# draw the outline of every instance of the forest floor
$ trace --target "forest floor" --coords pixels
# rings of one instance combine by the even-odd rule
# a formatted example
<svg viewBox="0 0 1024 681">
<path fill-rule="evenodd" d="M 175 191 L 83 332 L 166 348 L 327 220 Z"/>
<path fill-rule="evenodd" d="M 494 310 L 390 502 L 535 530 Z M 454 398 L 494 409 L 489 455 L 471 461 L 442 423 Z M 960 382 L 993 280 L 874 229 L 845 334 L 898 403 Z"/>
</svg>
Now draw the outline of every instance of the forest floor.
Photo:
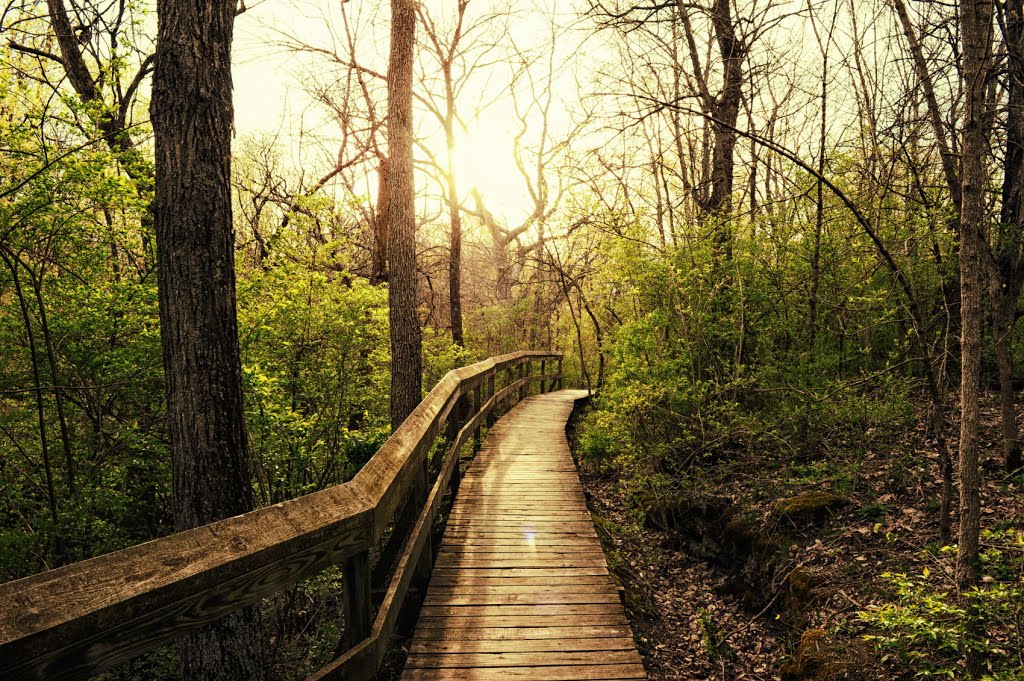
<svg viewBox="0 0 1024 681">
<path fill-rule="evenodd" d="M 612 570 L 625 588 L 627 609 L 650 678 L 743 680 L 910 679 L 915 671 L 897 655 L 884 656 L 863 638 L 869 631 L 858 614 L 893 598 L 893 586 L 882 573 L 902 573 L 925 578 L 939 590 L 953 587 L 953 553 L 939 551 L 938 513 L 939 483 L 937 454 L 922 419 L 912 427 L 871 428 L 861 437 L 847 439 L 839 435 L 809 454 L 765 452 L 703 466 L 701 487 L 690 493 L 712 501 L 685 500 L 669 521 L 631 507 L 616 476 L 582 462 L 580 467 L 592 512 L 601 529 Z M 993 397 L 983 405 L 983 530 L 1001 524 L 1024 529 L 1024 484 L 1021 477 L 1009 477 L 1002 471 L 998 413 Z M 838 499 L 821 513 L 791 517 L 779 512 L 782 500 L 815 496 Z M 1021 631 L 988 631 L 994 653 L 1021 658 Z M 735 536 L 737 527 L 746 532 L 746 545 L 727 552 L 722 536 L 698 536 L 701 532 Z M 708 519 L 707 507 L 724 507 L 729 513 L 725 527 Z M 949 446 L 956 453 L 955 436 Z"/>
</svg>

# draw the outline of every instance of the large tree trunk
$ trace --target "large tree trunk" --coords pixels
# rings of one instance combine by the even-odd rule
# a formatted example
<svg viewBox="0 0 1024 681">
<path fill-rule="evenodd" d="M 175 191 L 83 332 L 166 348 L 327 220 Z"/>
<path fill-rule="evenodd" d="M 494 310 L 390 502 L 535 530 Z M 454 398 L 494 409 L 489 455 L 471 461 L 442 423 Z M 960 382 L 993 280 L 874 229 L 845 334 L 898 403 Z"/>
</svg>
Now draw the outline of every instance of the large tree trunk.
<svg viewBox="0 0 1024 681">
<path fill-rule="evenodd" d="M 736 124 L 738 120 L 744 74 L 742 69 L 748 51 L 736 31 L 736 24 L 733 19 L 731 0 L 714 0 L 710 15 L 721 62 L 721 87 L 716 96 L 711 93 L 707 75 L 701 66 L 699 53 L 689 15 L 691 6 L 682 0 L 676 0 L 677 11 L 688 47 L 694 79 L 698 88 L 698 97 L 703 111 L 709 118 L 712 134 L 710 162 L 704 162 L 710 169 L 710 192 L 699 194 L 698 201 L 701 216 L 712 228 L 713 254 L 716 261 L 731 258 L 732 236 L 729 222 L 734 178 L 734 155 L 737 138 Z M 705 155 L 710 150 L 704 145 Z"/>
<path fill-rule="evenodd" d="M 417 309 L 416 231 L 413 174 L 412 85 L 416 19 L 414 0 L 391 0 L 392 20 L 388 86 L 389 242 L 389 313 L 392 356 L 391 371 L 391 427 L 396 429 L 421 401 L 421 333 Z"/>
<path fill-rule="evenodd" d="M 985 114 L 985 90 L 989 69 L 992 22 L 992 3 L 988 0 L 971 0 L 960 4 L 965 99 L 961 169 L 962 195 L 960 241 L 961 309 L 961 421 L 958 466 L 960 497 L 957 566 L 957 581 L 962 593 L 977 583 L 979 574 L 978 563 L 980 516 L 979 415 L 982 338 L 982 285 L 981 236 L 986 214 L 984 189 L 986 184 L 985 164 L 986 138 L 983 118 Z M 980 670 L 976 654 L 967 653 L 968 672 L 973 678 Z"/>
<path fill-rule="evenodd" d="M 733 129 L 738 121 L 739 108 L 742 95 L 743 63 L 745 56 L 745 50 L 736 33 L 731 14 L 731 0 L 715 0 L 712 12 L 712 20 L 721 57 L 723 74 L 722 89 L 715 101 L 714 117 L 726 125 L 715 125 L 711 185 L 711 193 L 707 208 L 711 213 L 726 217 L 731 206 L 734 174 L 734 153 L 737 136 Z"/>
<path fill-rule="evenodd" d="M 155 133 L 156 189 L 153 207 L 157 238 L 160 318 L 168 402 L 168 432 L 172 453 L 174 528 L 184 530 L 252 510 L 253 500 L 243 407 L 241 370 L 237 331 L 234 272 L 234 251 L 230 181 L 233 108 L 230 52 L 235 11 L 235 0 L 202 3 L 185 0 L 158 0 L 158 48 L 150 114 Z M 182 669 L 186 679 L 265 679 L 262 632 L 257 605 L 228 616 L 211 627 L 182 639 Z"/>
</svg>

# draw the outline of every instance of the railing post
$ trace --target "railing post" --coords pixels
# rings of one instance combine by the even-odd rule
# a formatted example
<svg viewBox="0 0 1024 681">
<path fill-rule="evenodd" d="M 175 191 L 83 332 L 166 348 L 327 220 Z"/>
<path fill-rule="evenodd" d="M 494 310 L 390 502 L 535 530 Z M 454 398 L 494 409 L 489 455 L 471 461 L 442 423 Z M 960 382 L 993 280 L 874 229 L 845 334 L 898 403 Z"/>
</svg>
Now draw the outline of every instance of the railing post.
<svg viewBox="0 0 1024 681">
<path fill-rule="evenodd" d="M 511 386 L 515 381 L 513 367 L 506 367 L 506 387 Z M 508 391 L 503 399 L 503 413 L 508 411 L 511 407 L 512 391 Z"/>
<path fill-rule="evenodd" d="M 371 634 L 373 616 L 370 577 L 370 565 L 369 552 L 364 550 L 343 561 L 342 567 L 343 587 L 343 608 L 344 624 L 343 635 L 337 651 L 338 656 L 356 645 Z"/>
<path fill-rule="evenodd" d="M 495 371 L 493 370 L 489 373 L 488 380 L 488 400 L 491 400 L 495 395 Z M 495 401 L 492 406 L 486 417 L 485 421 L 488 428 L 492 426 L 495 420 L 494 414 L 497 409 L 497 404 Z"/>
<path fill-rule="evenodd" d="M 474 389 L 472 395 L 472 401 L 471 414 L 470 418 L 475 418 L 481 409 L 482 403 L 482 395 L 483 385 L 479 384 Z M 479 449 L 481 442 L 480 421 L 477 421 L 474 431 L 474 446 L 475 450 Z"/>
<path fill-rule="evenodd" d="M 527 361 L 519 364 L 519 378 L 524 379 L 527 375 L 529 367 L 529 362 Z M 519 387 L 519 402 L 526 398 L 527 391 L 527 386 L 525 383 Z"/>
<path fill-rule="evenodd" d="M 545 388 L 546 386 L 546 360 L 542 359 L 540 366 L 540 375 L 541 377 L 539 391 L 542 394 L 546 392 Z"/>
<path fill-rule="evenodd" d="M 563 369 L 563 360 L 560 356 L 557 361 L 558 371 L 557 369 L 558 376 L 557 381 L 557 385 L 559 390 L 564 388 L 564 380 L 562 375 Z"/>
<path fill-rule="evenodd" d="M 426 459 L 423 466 L 419 470 L 416 476 L 413 487 L 413 497 L 416 511 L 412 516 L 413 527 L 428 498 L 428 483 L 429 479 Z M 425 584 L 430 578 L 433 562 L 432 537 L 428 531 L 424 546 L 416 565 L 415 578 Z M 456 463 L 456 472 L 459 467 Z"/>
<path fill-rule="evenodd" d="M 448 417 L 447 428 L 447 438 L 449 446 L 453 446 L 457 443 L 458 434 L 461 428 L 463 416 L 463 412 L 464 396 L 459 396 Z M 453 454 L 456 458 L 450 484 L 453 494 L 457 491 L 459 486 L 461 473 L 458 459 L 459 457 L 459 451 L 455 450 Z"/>
</svg>

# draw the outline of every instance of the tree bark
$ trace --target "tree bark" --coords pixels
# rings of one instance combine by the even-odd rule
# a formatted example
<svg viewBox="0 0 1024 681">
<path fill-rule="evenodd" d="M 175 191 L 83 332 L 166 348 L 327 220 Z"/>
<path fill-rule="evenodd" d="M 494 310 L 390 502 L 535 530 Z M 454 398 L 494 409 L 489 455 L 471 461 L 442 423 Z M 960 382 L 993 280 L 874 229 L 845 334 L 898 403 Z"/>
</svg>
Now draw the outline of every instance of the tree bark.
<svg viewBox="0 0 1024 681">
<path fill-rule="evenodd" d="M 1003 165 L 1002 207 L 993 257 L 992 308 L 993 337 L 999 374 L 1001 417 L 1005 469 L 1010 473 L 1022 467 L 1020 434 L 1016 422 L 1015 392 L 1013 386 L 1012 342 L 1017 306 L 1024 280 L 1024 266 L 1022 250 L 1024 211 L 1024 0 L 1007 0 L 1003 8 L 1005 40 L 1007 51 L 1006 67 L 1007 78 L 1006 148 Z"/>
<path fill-rule="evenodd" d="M 958 468 L 960 495 L 956 581 L 962 593 L 977 583 L 979 575 L 978 559 L 980 520 L 979 412 L 982 339 L 982 280 L 981 241 L 986 214 L 985 195 L 986 174 L 984 160 L 986 154 L 985 115 L 985 91 L 990 65 L 992 17 L 991 0 L 968 0 L 960 4 L 965 105 L 964 109 L 961 172 L 961 192 L 962 196 L 960 236 L 961 314 L 961 418 Z M 968 675 L 976 677 L 980 671 L 976 653 L 967 652 Z"/>
<path fill-rule="evenodd" d="M 392 18 L 390 56 L 388 72 L 388 130 L 389 198 L 388 209 L 389 231 L 389 313 L 392 359 L 391 364 L 391 421 L 393 429 L 397 428 L 420 402 L 422 395 L 421 331 L 417 309 L 416 233 L 413 170 L 412 90 L 416 19 L 414 0 L 391 0 Z"/>
<path fill-rule="evenodd" d="M 711 15 L 722 62 L 723 79 L 721 91 L 714 101 L 714 117 L 727 125 L 715 125 L 710 198 L 706 207 L 709 214 L 721 220 L 727 220 L 730 214 L 734 175 L 734 159 L 737 136 L 733 129 L 737 122 L 742 94 L 743 65 L 746 55 L 745 47 L 737 36 L 731 10 L 731 0 L 715 0 Z M 728 255 L 730 234 L 722 227 L 715 244 Z"/>
<path fill-rule="evenodd" d="M 253 510 L 253 496 L 243 409 L 241 368 L 237 332 L 230 172 L 232 121 L 231 47 L 235 0 L 202 3 L 188 0 L 158 0 L 158 47 L 150 113 L 155 135 L 156 187 L 153 209 L 157 237 L 159 304 L 168 406 L 168 432 L 172 455 L 173 509 L 176 530 L 184 530 Z M 182 667 L 186 680 L 265 679 L 263 637 L 257 605 L 226 617 L 209 628 L 181 639 Z"/>
<path fill-rule="evenodd" d="M 454 175 L 450 173 L 448 182 L 449 186 L 450 236 L 449 271 L 449 290 L 450 324 L 453 343 L 461 347 L 464 346 L 464 337 L 461 298 L 461 270 L 462 232 L 460 211 L 456 194 L 456 182 Z"/>
<path fill-rule="evenodd" d="M 388 163 L 386 158 L 382 158 L 378 168 L 378 184 L 377 207 L 374 217 L 373 231 L 374 245 L 372 256 L 371 284 L 376 285 L 388 281 L 388 257 L 389 223 L 388 209 L 390 198 L 388 171 Z"/>
<path fill-rule="evenodd" d="M 712 248 L 715 261 L 732 259 L 731 217 L 734 176 L 734 160 L 737 137 L 736 129 L 742 96 L 743 64 L 746 58 L 746 47 L 737 34 L 732 15 L 732 0 L 714 0 L 710 15 L 721 62 L 722 74 L 721 88 L 716 96 L 711 96 L 706 78 L 700 66 L 686 4 L 677 0 L 678 10 L 684 27 L 696 79 L 698 83 L 702 108 L 711 118 L 713 136 L 710 169 L 710 190 L 700 207 L 703 218 L 712 225 Z"/>
</svg>

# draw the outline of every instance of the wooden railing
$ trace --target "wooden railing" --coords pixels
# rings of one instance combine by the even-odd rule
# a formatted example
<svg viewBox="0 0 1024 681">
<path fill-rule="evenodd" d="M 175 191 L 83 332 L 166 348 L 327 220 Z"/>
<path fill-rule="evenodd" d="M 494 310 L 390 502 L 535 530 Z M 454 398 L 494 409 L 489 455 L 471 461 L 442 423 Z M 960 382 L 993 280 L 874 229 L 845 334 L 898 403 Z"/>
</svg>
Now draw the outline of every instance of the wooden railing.
<svg viewBox="0 0 1024 681">
<path fill-rule="evenodd" d="M 562 386 L 561 354 L 528 351 L 495 357 L 448 373 L 351 481 L 309 495 L 130 548 L 0 585 L 0 679 L 81 679 L 116 666 L 330 567 L 342 564 L 344 625 L 341 655 L 309 680 L 368 679 L 378 670 L 414 576 L 428 576 L 432 564 L 431 529 L 447 490 L 458 487 L 460 449 L 486 421 L 489 426 L 498 409 L 510 407 L 526 396 L 532 383 L 540 383 L 540 392 Z M 398 558 L 376 614 L 371 593 L 371 551 Z M 445 448 L 430 457 L 441 434 L 446 434 Z"/>
</svg>

